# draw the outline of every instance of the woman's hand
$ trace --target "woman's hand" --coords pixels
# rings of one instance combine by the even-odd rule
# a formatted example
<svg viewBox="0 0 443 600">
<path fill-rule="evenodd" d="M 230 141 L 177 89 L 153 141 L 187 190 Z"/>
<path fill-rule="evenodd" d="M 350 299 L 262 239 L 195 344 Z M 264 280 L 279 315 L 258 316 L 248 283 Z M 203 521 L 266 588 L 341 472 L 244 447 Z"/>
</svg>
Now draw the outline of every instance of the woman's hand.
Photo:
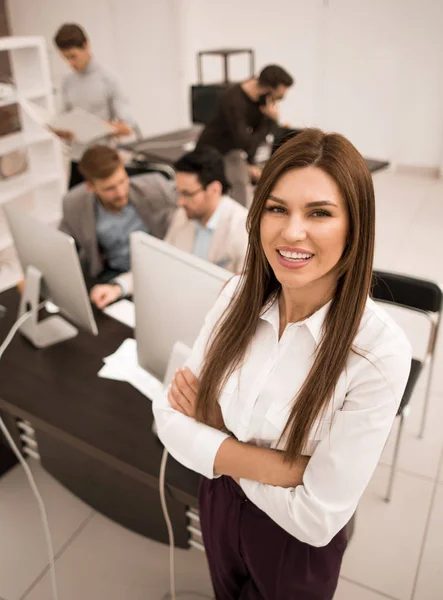
<svg viewBox="0 0 443 600">
<path fill-rule="evenodd" d="M 187 366 L 177 371 L 172 382 L 168 395 L 169 402 L 172 408 L 191 418 L 195 418 L 195 414 L 199 389 L 199 380 Z M 217 414 L 215 427 L 221 430 L 225 428 L 223 419 L 220 407 L 217 402 Z"/>
<path fill-rule="evenodd" d="M 168 399 L 172 408 L 191 418 L 195 418 L 196 405 L 199 391 L 199 382 L 196 376 L 192 373 L 188 367 L 177 369 L 168 394 Z"/>
</svg>

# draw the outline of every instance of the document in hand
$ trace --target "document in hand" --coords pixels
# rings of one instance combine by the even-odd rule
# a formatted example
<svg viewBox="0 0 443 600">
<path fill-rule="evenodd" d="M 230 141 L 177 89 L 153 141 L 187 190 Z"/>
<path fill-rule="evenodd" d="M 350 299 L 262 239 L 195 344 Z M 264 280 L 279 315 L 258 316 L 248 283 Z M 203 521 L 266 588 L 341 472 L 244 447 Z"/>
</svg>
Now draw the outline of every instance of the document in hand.
<svg viewBox="0 0 443 600">
<path fill-rule="evenodd" d="M 56 129 L 72 131 L 75 136 L 75 141 L 82 144 L 89 144 L 99 139 L 114 134 L 114 129 L 111 125 L 88 112 L 80 108 L 76 108 L 51 118 L 47 124 L 52 128 Z"/>
</svg>

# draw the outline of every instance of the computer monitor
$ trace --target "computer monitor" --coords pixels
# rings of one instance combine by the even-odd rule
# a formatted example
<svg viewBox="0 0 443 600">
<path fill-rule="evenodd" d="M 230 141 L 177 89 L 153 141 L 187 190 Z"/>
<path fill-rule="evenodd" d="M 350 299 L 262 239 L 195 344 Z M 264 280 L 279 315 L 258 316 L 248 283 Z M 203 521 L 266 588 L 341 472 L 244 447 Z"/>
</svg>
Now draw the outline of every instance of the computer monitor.
<svg viewBox="0 0 443 600">
<path fill-rule="evenodd" d="M 54 315 L 40 321 L 37 319 L 43 290 L 47 296 L 69 320 L 94 335 L 98 333 L 75 244 L 74 238 L 36 219 L 9 205 L 5 205 L 4 210 L 16 249 L 25 277 L 25 286 L 20 303 L 19 316 L 31 310 L 31 315 L 22 325 L 19 331 L 37 347 L 42 348 L 75 337 L 79 330 L 59 315 Z"/>
<path fill-rule="evenodd" d="M 134 281 L 134 296 L 136 321 L 135 334 L 137 345 L 138 361 L 141 366 L 161 381 L 164 380 L 168 364 L 174 344 L 178 341 L 192 347 L 204 323 L 205 316 L 214 304 L 225 283 L 232 277 L 232 273 L 222 268 L 182 251 L 143 232 L 133 232 L 131 236 L 131 258 Z"/>
</svg>

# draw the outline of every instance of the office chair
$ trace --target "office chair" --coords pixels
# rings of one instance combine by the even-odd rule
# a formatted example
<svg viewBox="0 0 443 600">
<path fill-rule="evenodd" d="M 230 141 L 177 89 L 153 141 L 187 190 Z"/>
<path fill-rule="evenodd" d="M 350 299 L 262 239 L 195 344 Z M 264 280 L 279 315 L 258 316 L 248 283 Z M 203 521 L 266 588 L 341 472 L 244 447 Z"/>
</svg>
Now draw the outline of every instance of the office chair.
<svg viewBox="0 0 443 600">
<path fill-rule="evenodd" d="M 407 384 L 397 414 L 400 418 L 396 439 L 394 453 L 385 501 L 390 501 L 391 497 L 404 421 L 407 415 L 410 398 L 423 368 L 429 365 L 419 438 L 423 437 L 426 422 L 435 356 L 436 343 L 443 307 L 443 288 L 437 283 L 427 280 L 389 272 L 374 270 L 372 285 L 372 297 L 375 301 L 397 306 L 411 310 L 424 316 L 430 322 L 430 330 L 425 357 L 421 360 L 413 358 Z"/>
<path fill-rule="evenodd" d="M 175 181 L 175 173 L 173 168 L 169 165 L 165 163 L 161 163 L 151 162 L 146 159 L 136 155 L 132 160 L 130 164 L 126 166 L 126 170 L 130 176 L 141 174 L 152 173 L 158 173 L 170 181 Z"/>
</svg>

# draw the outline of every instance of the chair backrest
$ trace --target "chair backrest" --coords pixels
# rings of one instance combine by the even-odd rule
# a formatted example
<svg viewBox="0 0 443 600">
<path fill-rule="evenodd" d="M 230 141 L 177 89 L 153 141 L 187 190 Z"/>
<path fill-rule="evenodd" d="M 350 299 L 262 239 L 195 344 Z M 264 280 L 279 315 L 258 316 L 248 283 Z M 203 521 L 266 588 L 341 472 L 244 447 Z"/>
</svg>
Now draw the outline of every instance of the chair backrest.
<svg viewBox="0 0 443 600">
<path fill-rule="evenodd" d="M 373 274 L 371 294 L 373 299 L 429 313 L 442 313 L 443 292 L 442 287 L 437 283 L 427 280 L 390 272 L 374 270 Z"/>
<path fill-rule="evenodd" d="M 150 173 L 159 173 L 171 182 L 175 179 L 175 172 L 173 168 L 169 165 L 165 163 L 151 162 L 143 158 L 143 159 L 134 158 L 128 167 L 127 170 L 130 175 Z"/>
</svg>

